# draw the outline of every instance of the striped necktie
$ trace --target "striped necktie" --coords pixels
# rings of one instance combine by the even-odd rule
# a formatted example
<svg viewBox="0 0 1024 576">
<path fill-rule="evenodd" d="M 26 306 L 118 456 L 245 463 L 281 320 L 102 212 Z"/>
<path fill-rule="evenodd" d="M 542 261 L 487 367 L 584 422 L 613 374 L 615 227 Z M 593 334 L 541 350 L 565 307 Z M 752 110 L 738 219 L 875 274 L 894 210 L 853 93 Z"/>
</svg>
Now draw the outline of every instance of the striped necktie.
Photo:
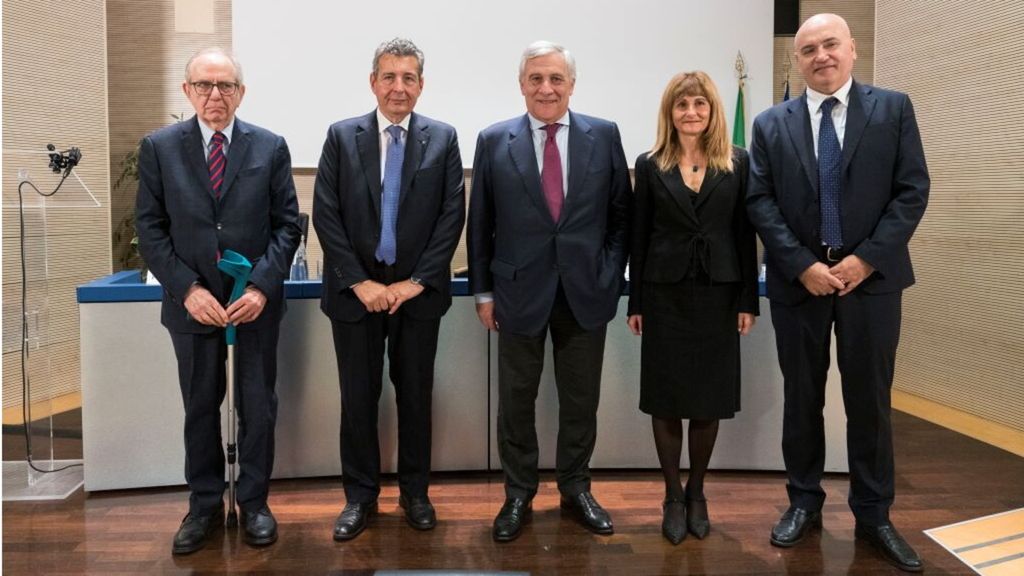
<svg viewBox="0 0 1024 576">
<path fill-rule="evenodd" d="M 208 164 L 211 186 L 217 198 L 220 199 L 221 188 L 223 181 L 226 164 L 226 159 L 223 146 L 226 139 L 223 133 L 217 132 L 211 137 Z"/>
</svg>

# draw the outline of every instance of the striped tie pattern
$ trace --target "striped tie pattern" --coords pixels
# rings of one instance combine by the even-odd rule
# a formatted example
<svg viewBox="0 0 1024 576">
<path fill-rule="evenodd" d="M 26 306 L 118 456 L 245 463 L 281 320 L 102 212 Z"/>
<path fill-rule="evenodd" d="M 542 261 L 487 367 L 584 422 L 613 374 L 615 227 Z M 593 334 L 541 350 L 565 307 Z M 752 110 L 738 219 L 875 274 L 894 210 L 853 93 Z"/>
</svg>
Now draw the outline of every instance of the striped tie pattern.
<svg viewBox="0 0 1024 576">
<path fill-rule="evenodd" d="M 208 160 L 208 165 L 211 185 L 216 197 L 219 199 L 225 171 L 226 163 L 223 146 L 225 141 L 224 133 L 216 132 L 211 139 Z"/>
</svg>

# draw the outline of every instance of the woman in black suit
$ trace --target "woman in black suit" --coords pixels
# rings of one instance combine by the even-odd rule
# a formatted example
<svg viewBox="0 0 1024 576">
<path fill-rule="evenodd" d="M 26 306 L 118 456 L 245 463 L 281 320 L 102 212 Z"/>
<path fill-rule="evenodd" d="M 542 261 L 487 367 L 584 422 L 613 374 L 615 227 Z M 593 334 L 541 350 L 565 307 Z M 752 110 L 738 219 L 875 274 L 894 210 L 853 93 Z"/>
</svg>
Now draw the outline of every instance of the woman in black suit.
<svg viewBox="0 0 1024 576">
<path fill-rule="evenodd" d="M 703 484 L 721 419 L 733 417 L 740 408 L 740 359 L 739 336 L 750 332 L 758 312 L 755 233 L 747 219 L 744 203 L 748 171 L 747 151 L 730 145 L 721 98 L 708 75 L 700 71 L 677 74 L 667 85 L 660 104 L 657 138 L 653 150 L 638 157 L 635 168 L 635 202 L 630 270 L 631 290 L 627 323 L 633 333 L 642 337 L 640 410 L 652 416 L 655 443 L 666 484 L 662 533 L 675 545 L 684 539 L 687 531 L 702 539 L 710 530 Z M 682 419 L 688 419 L 690 473 L 684 491 L 679 472 L 683 438 Z"/>
</svg>

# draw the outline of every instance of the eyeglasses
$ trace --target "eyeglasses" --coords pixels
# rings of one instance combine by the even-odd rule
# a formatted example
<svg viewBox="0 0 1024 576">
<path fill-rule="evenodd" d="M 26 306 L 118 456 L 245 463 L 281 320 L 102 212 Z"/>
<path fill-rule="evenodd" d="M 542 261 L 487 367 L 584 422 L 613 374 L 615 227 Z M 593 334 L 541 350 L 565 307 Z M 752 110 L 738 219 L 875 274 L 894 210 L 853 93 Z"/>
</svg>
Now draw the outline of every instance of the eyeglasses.
<svg viewBox="0 0 1024 576">
<path fill-rule="evenodd" d="M 232 96 L 240 84 L 233 82 L 220 82 L 198 81 L 189 83 L 198 94 L 206 96 L 211 94 L 215 86 L 222 96 Z"/>
</svg>

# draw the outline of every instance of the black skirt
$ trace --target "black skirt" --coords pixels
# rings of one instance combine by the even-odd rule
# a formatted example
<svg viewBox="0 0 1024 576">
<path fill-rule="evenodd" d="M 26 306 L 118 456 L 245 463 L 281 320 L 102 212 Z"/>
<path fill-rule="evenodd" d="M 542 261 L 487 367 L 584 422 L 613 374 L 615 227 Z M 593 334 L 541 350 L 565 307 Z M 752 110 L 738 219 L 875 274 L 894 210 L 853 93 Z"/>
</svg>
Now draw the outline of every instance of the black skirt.
<svg viewBox="0 0 1024 576">
<path fill-rule="evenodd" d="M 676 284 L 644 283 L 643 331 L 641 349 L 641 411 L 660 418 L 673 419 L 731 419 L 740 409 L 740 351 L 737 324 L 741 283 L 709 283 L 706 275 L 701 278 L 688 278 Z"/>
</svg>

